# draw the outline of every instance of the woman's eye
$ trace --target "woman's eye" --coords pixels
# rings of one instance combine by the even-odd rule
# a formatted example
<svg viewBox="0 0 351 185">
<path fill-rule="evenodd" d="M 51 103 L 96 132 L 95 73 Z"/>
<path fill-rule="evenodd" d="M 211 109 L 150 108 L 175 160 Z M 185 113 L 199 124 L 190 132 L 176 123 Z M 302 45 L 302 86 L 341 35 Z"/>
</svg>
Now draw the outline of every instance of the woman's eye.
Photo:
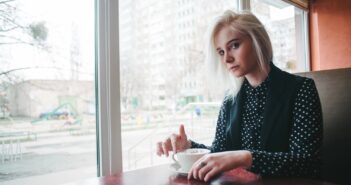
<svg viewBox="0 0 351 185">
<path fill-rule="evenodd" d="M 232 45 L 232 49 L 236 49 L 239 48 L 240 44 L 238 43 L 233 43 Z"/>
<path fill-rule="evenodd" d="M 224 51 L 223 50 L 219 50 L 218 53 L 221 57 L 222 56 L 224 55 Z"/>
</svg>

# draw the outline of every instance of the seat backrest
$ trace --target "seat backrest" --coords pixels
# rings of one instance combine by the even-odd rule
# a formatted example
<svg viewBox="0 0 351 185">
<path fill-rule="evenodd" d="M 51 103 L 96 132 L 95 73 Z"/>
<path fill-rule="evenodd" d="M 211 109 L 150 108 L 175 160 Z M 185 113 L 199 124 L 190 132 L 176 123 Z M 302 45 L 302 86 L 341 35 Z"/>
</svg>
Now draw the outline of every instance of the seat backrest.
<svg viewBox="0 0 351 185">
<path fill-rule="evenodd" d="M 323 158 L 322 177 L 326 180 L 342 184 L 351 184 L 351 116 L 351 68 L 341 69 L 301 73 L 297 74 L 299 75 L 309 77 L 314 79 L 320 96 L 322 106 L 324 130 L 323 137 L 323 148 L 322 146 Z"/>
</svg>

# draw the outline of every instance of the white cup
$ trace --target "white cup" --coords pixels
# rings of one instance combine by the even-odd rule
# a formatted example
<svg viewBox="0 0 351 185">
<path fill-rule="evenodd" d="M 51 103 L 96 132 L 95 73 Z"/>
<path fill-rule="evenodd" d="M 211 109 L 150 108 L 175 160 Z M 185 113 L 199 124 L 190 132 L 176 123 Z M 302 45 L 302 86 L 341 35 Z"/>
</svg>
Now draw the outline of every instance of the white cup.
<svg viewBox="0 0 351 185">
<path fill-rule="evenodd" d="M 185 150 L 172 155 L 172 159 L 173 159 L 175 163 L 179 164 L 180 167 L 179 171 L 186 172 L 188 172 L 194 163 L 203 156 L 211 152 L 209 151 L 211 150 L 199 148 L 190 148 L 192 149 L 187 149 Z"/>
</svg>

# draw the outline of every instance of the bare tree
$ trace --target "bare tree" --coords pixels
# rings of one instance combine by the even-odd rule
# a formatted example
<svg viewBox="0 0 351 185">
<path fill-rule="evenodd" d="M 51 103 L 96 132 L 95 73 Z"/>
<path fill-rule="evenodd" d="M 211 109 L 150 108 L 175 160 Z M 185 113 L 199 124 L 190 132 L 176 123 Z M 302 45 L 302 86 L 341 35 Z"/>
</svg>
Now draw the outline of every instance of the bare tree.
<svg viewBox="0 0 351 185">
<path fill-rule="evenodd" d="M 17 5 L 16 0 L 0 0 L 0 47 L 2 48 L 0 51 L 1 64 L 5 65 L 7 61 L 6 58 L 6 46 L 10 46 L 20 44 L 28 45 L 34 47 L 47 51 L 48 48 L 45 42 L 47 38 L 48 34 L 48 30 L 46 26 L 45 22 L 33 22 L 28 24 L 21 22 L 20 18 L 17 14 Z M 20 77 L 15 75 L 14 71 L 25 70 L 29 69 L 33 67 L 26 67 L 10 69 L 4 70 L 3 66 L 0 70 L 0 117 L 4 117 L 6 110 L 8 113 L 8 98 L 7 91 L 9 84 L 13 84 L 20 81 Z"/>
<path fill-rule="evenodd" d="M 44 48 L 44 44 L 47 37 L 48 31 L 46 27 L 45 22 L 35 22 L 28 24 L 22 23 L 20 19 L 17 15 L 17 5 L 15 0 L 0 0 L 0 46 L 6 45 L 19 44 L 27 44 L 32 46 Z"/>
</svg>

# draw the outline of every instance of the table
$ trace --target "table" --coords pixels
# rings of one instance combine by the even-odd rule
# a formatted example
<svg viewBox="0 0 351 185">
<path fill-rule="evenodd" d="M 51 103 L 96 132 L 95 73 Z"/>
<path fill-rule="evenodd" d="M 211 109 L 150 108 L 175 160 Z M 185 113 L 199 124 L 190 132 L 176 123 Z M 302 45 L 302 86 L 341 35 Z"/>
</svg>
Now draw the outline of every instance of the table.
<svg viewBox="0 0 351 185">
<path fill-rule="evenodd" d="M 64 185 L 226 185 L 233 184 L 238 185 L 242 184 L 251 185 L 335 185 L 332 183 L 317 180 L 297 178 L 263 179 L 256 179 L 248 173 L 233 171 L 225 173 L 219 176 L 208 183 L 196 180 L 187 180 L 187 177 L 178 174 L 169 168 L 169 165 L 162 165 L 158 166 L 152 167 L 126 172 L 110 176 L 92 178 L 66 184 Z"/>
</svg>

